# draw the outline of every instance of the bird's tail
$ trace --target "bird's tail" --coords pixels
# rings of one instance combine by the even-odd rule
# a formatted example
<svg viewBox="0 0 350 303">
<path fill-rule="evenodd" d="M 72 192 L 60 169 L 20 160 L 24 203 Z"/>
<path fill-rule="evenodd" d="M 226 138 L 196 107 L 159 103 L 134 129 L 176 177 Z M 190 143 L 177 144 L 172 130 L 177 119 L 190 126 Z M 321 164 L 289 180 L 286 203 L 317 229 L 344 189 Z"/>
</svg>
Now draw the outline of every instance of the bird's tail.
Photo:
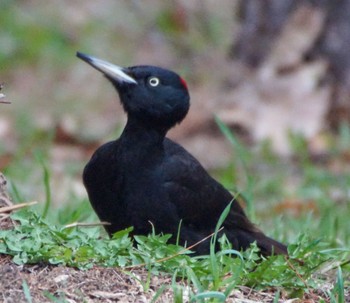
<svg viewBox="0 0 350 303">
<path fill-rule="evenodd" d="M 245 232 L 247 231 L 241 233 L 238 237 L 238 241 L 241 245 L 243 249 L 245 249 L 249 247 L 251 243 L 256 242 L 258 247 L 259 247 L 262 254 L 262 255 L 266 256 L 275 255 L 288 255 L 287 246 L 267 236 L 261 232 L 260 231 L 254 232 Z"/>
</svg>

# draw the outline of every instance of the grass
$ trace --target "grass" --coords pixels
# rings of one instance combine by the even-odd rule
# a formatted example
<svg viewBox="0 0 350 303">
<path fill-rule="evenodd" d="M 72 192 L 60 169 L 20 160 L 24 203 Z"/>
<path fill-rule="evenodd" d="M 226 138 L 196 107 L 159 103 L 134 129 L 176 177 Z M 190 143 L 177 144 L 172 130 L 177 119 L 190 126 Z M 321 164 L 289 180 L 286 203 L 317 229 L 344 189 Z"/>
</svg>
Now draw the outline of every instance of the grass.
<svg viewBox="0 0 350 303">
<path fill-rule="evenodd" d="M 320 292 L 324 283 L 331 283 L 333 288 L 324 291 L 323 297 L 332 302 L 344 302 L 345 289 L 349 287 L 350 268 L 349 229 L 348 219 L 350 214 L 347 205 L 349 201 L 347 185 L 350 177 L 346 170 L 333 172 L 330 168 L 332 162 L 342 158 L 348 147 L 347 132 L 343 130 L 334 142 L 336 146 L 325 163 L 315 162 L 306 152 L 306 145 L 297 137 L 296 159 L 288 161 L 276 158 L 265 149 L 258 152 L 253 152 L 247 149 L 219 122 L 221 128 L 230 141 L 234 140 L 233 151 L 236 155 L 228 171 L 217 173 L 226 185 L 234 180 L 243 187 L 241 196 L 248 197 L 250 217 L 255 219 L 263 229 L 279 240 L 289 243 L 288 249 L 290 257 L 276 256 L 265 259 L 260 257 L 256 245 L 244 252 L 233 251 L 225 237 L 218 238 L 216 233 L 211 239 L 211 250 L 208 256 L 192 257 L 179 246 L 167 244 L 170 235 L 159 235 L 155 230 L 150 236 L 136 236 L 133 240 L 129 235 L 131 229 L 117 232 L 112 239 L 108 239 L 100 227 L 85 228 L 81 227 L 66 228 L 64 224 L 85 220 L 97 220 L 86 199 L 81 200 L 70 197 L 70 203 L 57 206 L 52 205 L 51 174 L 47 159 L 38 151 L 34 154 L 35 164 L 32 168 L 41 170 L 42 185 L 38 189 L 44 192 L 44 205 L 38 208 L 22 210 L 12 215 L 13 219 L 17 220 L 21 223 L 12 230 L 0 231 L 0 253 L 12 255 L 16 264 L 35 264 L 41 262 L 77 267 L 83 270 L 93 267 L 94 265 L 119 267 L 127 271 L 135 267 L 145 267 L 149 272 L 149 278 L 144 282 L 144 289 L 149 288 L 150 277 L 161 272 L 167 272 L 174 275 L 172 285 L 161 287 L 156 294 L 154 300 L 170 287 L 174 293 L 174 302 L 182 302 L 188 292 L 192 302 L 225 302 L 232 290 L 242 284 L 257 289 L 275 288 L 281 291 L 274 296 L 277 303 L 281 292 L 291 297 L 302 297 L 305 293 Z M 284 190 L 289 181 L 291 170 L 296 172 L 296 181 L 289 190 Z M 19 186 L 15 186 L 14 196 L 25 199 L 26 195 L 20 192 Z M 228 207 L 223 213 L 218 223 L 216 231 L 218 231 L 229 209 Z M 15 161 L 8 168 L 9 175 L 18 171 Z M 27 299 L 30 300 L 30 291 L 23 281 L 23 290 Z M 222 249 L 216 253 L 213 248 L 218 240 Z M 338 194 L 336 202 L 332 197 L 334 190 Z M 310 202 L 313 208 L 302 208 Z M 34 134 L 33 140 L 38 140 Z"/>
</svg>

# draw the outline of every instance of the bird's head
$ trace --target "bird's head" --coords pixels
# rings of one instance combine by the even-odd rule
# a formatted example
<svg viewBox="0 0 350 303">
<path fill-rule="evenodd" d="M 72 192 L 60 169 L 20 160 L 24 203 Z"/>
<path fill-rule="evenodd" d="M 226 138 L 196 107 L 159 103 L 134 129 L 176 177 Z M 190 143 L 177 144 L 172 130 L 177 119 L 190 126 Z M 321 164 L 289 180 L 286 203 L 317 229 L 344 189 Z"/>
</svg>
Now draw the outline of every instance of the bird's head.
<svg viewBox="0 0 350 303">
<path fill-rule="evenodd" d="M 136 66 L 123 68 L 105 61 L 78 52 L 77 56 L 104 74 L 112 83 L 118 92 L 123 106 L 129 117 L 135 118 L 151 126 L 169 129 L 177 123 L 181 122 L 186 115 L 189 109 L 189 101 L 190 99 L 186 83 L 180 76 L 173 72 L 159 67 L 151 66 Z"/>
</svg>

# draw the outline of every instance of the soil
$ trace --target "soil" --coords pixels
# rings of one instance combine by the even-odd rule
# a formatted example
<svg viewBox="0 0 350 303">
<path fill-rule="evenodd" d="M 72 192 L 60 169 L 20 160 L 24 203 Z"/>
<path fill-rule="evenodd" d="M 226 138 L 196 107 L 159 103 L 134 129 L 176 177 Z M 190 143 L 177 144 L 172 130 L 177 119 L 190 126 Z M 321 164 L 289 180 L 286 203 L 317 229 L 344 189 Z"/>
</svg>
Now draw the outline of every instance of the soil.
<svg viewBox="0 0 350 303">
<path fill-rule="evenodd" d="M 43 265 L 43 264 L 19 266 L 14 264 L 9 257 L 3 255 L 0 259 L 0 301 L 8 303 L 23 302 L 29 302 L 28 296 L 31 297 L 32 302 L 55 302 L 53 298 L 59 298 L 61 302 L 150 302 L 161 285 L 171 284 L 170 278 L 166 276 L 153 277 L 149 288 L 147 290 L 141 281 L 147 281 L 147 272 L 143 270 L 136 270 L 126 273 L 119 269 L 97 267 L 85 271 L 62 266 Z M 159 299 L 159 302 L 172 302 L 172 291 L 165 291 Z M 26 286 L 30 291 L 25 291 Z"/>
<path fill-rule="evenodd" d="M 28 295 L 32 302 L 67 302 L 71 303 L 80 302 L 151 302 L 159 290 L 164 287 L 164 290 L 155 302 L 174 302 L 174 293 L 171 287 L 172 283 L 170 275 L 162 274 L 151 277 L 149 287 L 146 287 L 149 275 L 146 269 L 136 269 L 129 272 L 125 272 L 121 269 L 96 267 L 88 270 L 82 270 L 61 266 L 46 265 L 42 264 L 18 266 L 14 264 L 9 256 L 0 256 L 0 301 L 5 303 L 30 302 Z M 225 302 L 272 302 L 275 295 L 274 291 L 268 292 L 259 292 L 247 287 L 241 287 L 231 293 L 230 298 Z M 186 291 L 187 287 L 182 281 L 177 284 L 182 287 L 184 302 L 190 302 L 186 297 Z"/>
</svg>

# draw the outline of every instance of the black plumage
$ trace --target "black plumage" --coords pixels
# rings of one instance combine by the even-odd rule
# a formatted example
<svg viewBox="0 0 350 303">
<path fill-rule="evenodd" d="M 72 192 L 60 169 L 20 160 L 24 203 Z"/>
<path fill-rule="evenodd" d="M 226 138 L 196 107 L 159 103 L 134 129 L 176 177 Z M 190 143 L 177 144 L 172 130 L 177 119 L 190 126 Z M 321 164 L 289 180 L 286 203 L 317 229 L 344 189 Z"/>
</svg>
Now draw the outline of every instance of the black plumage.
<svg viewBox="0 0 350 303">
<path fill-rule="evenodd" d="M 134 234 L 149 234 L 153 225 L 157 232 L 173 234 L 171 241 L 175 241 L 181 220 L 180 241 L 182 245 L 192 245 L 212 233 L 221 214 L 227 205 L 233 201 L 230 211 L 223 225 L 225 234 L 235 249 L 246 249 L 255 240 L 264 255 L 275 254 L 287 254 L 286 246 L 264 235 L 255 225 L 251 223 L 238 203 L 226 189 L 209 175 L 197 160 L 181 146 L 165 137 L 168 130 L 183 120 L 189 109 L 190 99 L 186 83 L 176 73 L 155 66 L 139 66 L 123 68 L 78 52 L 77 56 L 102 72 L 111 82 L 118 92 L 121 102 L 128 117 L 127 123 L 119 139 L 105 144 L 98 148 L 84 169 L 83 180 L 91 203 L 100 219 L 112 223 L 105 228 L 109 234 L 131 226 Z M 209 241 L 205 241 L 193 249 L 199 254 L 209 253 Z"/>
</svg>

